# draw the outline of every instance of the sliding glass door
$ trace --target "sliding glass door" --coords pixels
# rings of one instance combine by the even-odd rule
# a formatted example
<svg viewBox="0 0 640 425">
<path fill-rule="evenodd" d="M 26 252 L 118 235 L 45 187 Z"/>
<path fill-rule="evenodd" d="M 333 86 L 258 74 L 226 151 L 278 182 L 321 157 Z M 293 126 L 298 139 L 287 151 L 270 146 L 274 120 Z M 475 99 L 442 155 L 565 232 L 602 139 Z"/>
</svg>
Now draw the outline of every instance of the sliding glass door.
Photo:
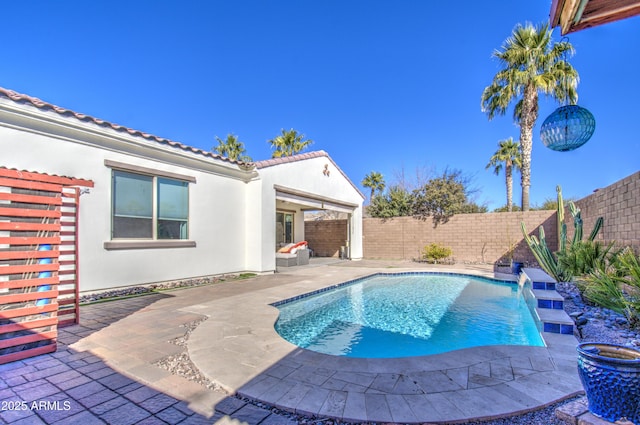
<svg viewBox="0 0 640 425">
<path fill-rule="evenodd" d="M 276 214 L 276 246 L 279 247 L 283 244 L 292 243 L 294 242 L 294 213 L 290 212 L 281 212 L 277 211 Z"/>
</svg>

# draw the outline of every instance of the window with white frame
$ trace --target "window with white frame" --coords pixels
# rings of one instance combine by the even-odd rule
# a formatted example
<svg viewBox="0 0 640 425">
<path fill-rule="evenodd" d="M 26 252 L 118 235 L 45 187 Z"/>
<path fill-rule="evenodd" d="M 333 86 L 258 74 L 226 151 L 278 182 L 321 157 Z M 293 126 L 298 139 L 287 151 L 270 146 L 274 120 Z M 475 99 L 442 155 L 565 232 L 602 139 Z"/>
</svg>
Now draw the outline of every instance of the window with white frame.
<svg viewBox="0 0 640 425">
<path fill-rule="evenodd" d="M 188 181 L 161 176 L 143 174 L 117 169 L 112 169 L 112 239 L 148 239 L 155 240 L 188 239 Z"/>
</svg>

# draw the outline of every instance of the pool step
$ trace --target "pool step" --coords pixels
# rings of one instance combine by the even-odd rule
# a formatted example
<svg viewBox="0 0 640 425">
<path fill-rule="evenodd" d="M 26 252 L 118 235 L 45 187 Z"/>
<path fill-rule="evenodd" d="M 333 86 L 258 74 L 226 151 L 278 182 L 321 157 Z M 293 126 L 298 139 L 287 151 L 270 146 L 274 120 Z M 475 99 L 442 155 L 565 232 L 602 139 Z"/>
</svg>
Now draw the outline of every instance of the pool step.
<svg viewBox="0 0 640 425">
<path fill-rule="evenodd" d="M 532 283 L 532 288 L 535 290 L 551 290 L 555 291 L 556 287 L 556 282 L 553 278 L 543 271 L 539 269 L 531 268 L 524 268 L 522 271 L 528 276 Z"/>
<path fill-rule="evenodd" d="M 542 308 L 560 310 L 564 310 L 564 298 L 555 290 L 547 290 L 533 289 L 532 291 L 537 301 L 537 307 Z"/>
<path fill-rule="evenodd" d="M 542 323 L 544 332 L 547 332 L 573 335 L 574 329 L 574 321 L 562 310 L 557 310 L 545 308 L 536 308 L 535 310 L 538 317 Z"/>
<path fill-rule="evenodd" d="M 556 290 L 556 281 L 542 270 L 530 268 L 524 268 L 522 272 L 531 281 L 532 285 L 531 293 L 535 301 L 535 312 L 542 325 L 542 331 L 552 333 L 573 335 L 574 331 L 574 321 L 564 310 L 564 299 Z"/>
</svg>

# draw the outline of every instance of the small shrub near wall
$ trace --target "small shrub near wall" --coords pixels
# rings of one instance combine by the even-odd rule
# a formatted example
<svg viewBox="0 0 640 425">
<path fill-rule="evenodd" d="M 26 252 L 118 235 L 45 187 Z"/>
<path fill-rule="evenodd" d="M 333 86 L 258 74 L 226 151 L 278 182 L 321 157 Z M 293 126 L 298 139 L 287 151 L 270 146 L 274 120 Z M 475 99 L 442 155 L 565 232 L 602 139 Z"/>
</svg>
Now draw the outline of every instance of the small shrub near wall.
<svg viewBox="0 0 640 425">
<path fill-rule="evenodd" d="M 445 263 L 450 264 L 454 262 L 453 257 L 452 259 L 453 252 L 450 248 L 436 243 L 432 243 L 424 247 L 420 260 L 435 264 L 440 263 Z"/>
</svg>

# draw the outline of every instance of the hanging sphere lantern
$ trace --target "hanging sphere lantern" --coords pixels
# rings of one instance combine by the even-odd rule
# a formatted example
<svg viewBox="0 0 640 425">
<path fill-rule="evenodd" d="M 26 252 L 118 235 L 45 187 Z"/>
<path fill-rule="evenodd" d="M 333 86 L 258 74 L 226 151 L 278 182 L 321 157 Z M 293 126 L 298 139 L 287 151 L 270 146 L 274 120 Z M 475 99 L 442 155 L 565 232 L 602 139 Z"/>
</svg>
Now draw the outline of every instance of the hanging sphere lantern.
<svg viewBox="0 0 640 425">
<path fill-rule="evenodd" d="M 543 122 L 540 135 L 543 143 L 546 147 L 556 151 L 570 151 L 576 149 L 586 143 L 593 135 L 595 128 L 595 119 L 593 115 L 590 111 L 577 105 L 567 105 L 558 108 L 550 115 Z"/>
</svg>

